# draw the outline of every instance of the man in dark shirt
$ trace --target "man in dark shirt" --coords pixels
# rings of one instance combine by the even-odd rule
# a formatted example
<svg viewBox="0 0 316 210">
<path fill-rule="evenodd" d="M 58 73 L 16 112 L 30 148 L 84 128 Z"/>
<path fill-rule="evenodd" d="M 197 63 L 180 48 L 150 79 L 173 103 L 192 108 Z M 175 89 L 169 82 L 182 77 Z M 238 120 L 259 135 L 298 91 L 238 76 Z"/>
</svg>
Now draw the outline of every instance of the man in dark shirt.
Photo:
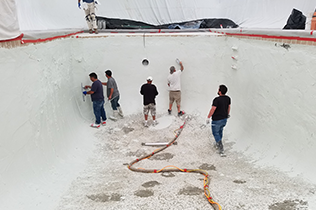
<svg viewBox="0 0 316 210">
<path fill-rule="evenodd" d="M 153 120 L 153 126 L 154 126 L 158 124 L 155 117 L 156 113 L 156 107 L 155 98 L 158 94 L 158 92 L 156 86 L 152 84 L 152 81 L 153 79 L 150 75 L 147 79 L 147 83 L 142 85 L 141 87 L 140 94 L 143 95 L 143 102 L 144 108 L 143 106 L 143 111 L 145 118 L 144 126 L 147 127 L 148 127 L 147 118 L 148 120 L 148 114 L 150 110 Z"/>
<path fill-rule="evenodd" d="M 223 130 L 227 122 L 227 118 L 229 117 L 231 100 L 230 97 L 225 95 L 226 94 L 228 89 L 225 85 L 220 85 L 219 87 L 218 94 L 219 96 L 214 99 L 206 121 L 206 125 L 210 123 L 210 117 L 212 117 L 212 119 L 211 130 L 216 142 L 215 146 L 218 150 L 219 148 L 219 153 L 221 156 L 225 156 L 222 142 Z"/>
<path fill-rule="evenodd" d="M 106 114 L 104 108 L 104 102 L 103 87 L 101 81 L 97 79 L 97 75 L 94 73 L 90 73 L 89 76 L 90 76 L 90 80 L 93 82 L 92 86 L 85 86 L 85 89 L 90 88 L 90 91 L 85 91 L 83 92 L 85 95 L 90 93 L 93 104 L 93 108 L 96 120 L 95 123 L 91 124 L 91 128 L 92 127 L 100 128 L 100 124 L 105 125 L 106 125 Z M 102 122 L 101 120 L 102 117 Z"/>
</svg>

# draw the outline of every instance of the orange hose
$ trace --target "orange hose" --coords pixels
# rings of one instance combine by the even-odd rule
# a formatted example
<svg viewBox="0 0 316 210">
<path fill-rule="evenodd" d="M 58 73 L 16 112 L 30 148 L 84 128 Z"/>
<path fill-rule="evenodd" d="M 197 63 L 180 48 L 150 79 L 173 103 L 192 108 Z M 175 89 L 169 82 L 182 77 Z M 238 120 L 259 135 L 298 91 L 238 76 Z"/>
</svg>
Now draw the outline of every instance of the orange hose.
<svg viewBox="0 0 316 210">
<path fill-rule="evenodd" d="M 193 172 L 200 173 L 204 175 L 203 185 L 204 187 L 204 194 L 208 200 L 208 201 L 212 206 L 215 210 L 215 207 L 212 205 L 217 205 L 218 209 L 221 210 L 222 210 L 221 206 L 217 203 L 213 201 L 211 196 L 210 195 L 209 187 L 208 185 L 209 181 L 208 174 L 206 171 L 199 169 L 182 169 L 178 167 L 172 165 L 168 165 L 159 170 L 154 170 L 141 168 L 137 168 L 137 170 L 141 170 L 138 172 L 149 173 L 158 173 L 163 172 L 163 170 L 170 168 L 180 170 L 178 171 L 185 172 L 189 172 L 187 173 Z M 140 160 L 148 159 L 154 155 L 155 154 L 165 149 L 173 144 L 179 136 L 185 124 L 185 121 L 184 123 L 180 128 L 175 130 L 174 132 L 175 136 L 174 140 L 170 141 L 167 145 L 161 148 L 157 149 L 152 152 L 152 154 L 140 159 L 138 159 L 132 162 L 128 165 L 128 169 L 133 170 L 131 171 L 136 171 L 135 168 L 131 169 L 131 166 L 138 162 L 142 161 Z M 176 131 L 179 131 L 180 129 L 180 132 L 176 133 Z"/>
</svg>

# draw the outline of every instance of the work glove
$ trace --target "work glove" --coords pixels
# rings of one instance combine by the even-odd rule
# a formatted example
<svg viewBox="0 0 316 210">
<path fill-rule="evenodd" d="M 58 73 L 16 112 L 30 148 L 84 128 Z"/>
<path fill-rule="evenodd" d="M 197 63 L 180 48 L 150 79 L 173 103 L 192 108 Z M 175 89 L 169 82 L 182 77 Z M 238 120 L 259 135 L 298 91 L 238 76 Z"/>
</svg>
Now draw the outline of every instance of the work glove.
<svg viewBox="0 0 316 210">
<path fill-rule="evenodd" d="M 81 9 L 81 5 L 79 1 L 78 4 L 78 8 Z"/>
<path fill-rule="evenodd" d="M 83 94 L 86 95 L 87 93 L 87 91 L 83 91 Z"/>
<path fill-rule="evenodd" d="M 208 117 L 206 120 L 206 124 L 209 124 L 210 123 L 210 119 Z"/>
</svg>

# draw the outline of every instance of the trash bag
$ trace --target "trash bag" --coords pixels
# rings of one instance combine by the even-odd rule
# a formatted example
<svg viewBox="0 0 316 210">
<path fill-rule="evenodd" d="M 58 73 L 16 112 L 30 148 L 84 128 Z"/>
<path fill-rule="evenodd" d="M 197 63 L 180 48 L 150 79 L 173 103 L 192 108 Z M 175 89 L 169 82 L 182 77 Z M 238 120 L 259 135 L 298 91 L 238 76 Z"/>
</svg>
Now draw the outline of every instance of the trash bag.
<svg viewBox="0 0 316 210">
<path fill-rule="evenodd" d="M 303 30 L 305 29 L 306 21 L 306 16 L 303 15 L 301 11 L 294 9 L 293 8 L 292 12 L 287 21 L 287 23 L 284 27 L 283 29 L 298 29 Z"/>
<path fill-rule="evenodd" d="M 229 19 L 204 19 L 200 26 L 200 28 L 238 28 L 239 26 L 231 20 Z"/>
<path fill-rule="evenodd" d="M 239 26 L 232 21 L 233 20 L 227 19 L 202 19 L 182 22 L 178 23 L 174 23 L 159 25 L 153 25 L 138 21 L 136 21 L 124 19 L 106 18 L 106 17 L 97 16 L 97 24 L 99 29 L 188 29 L 211 28 L 236 28 Z"/>
<path fill-rule="evenodd" d="M 238 25 L 231 20 L 229 19 L 218 19 L 215 18 L 211 19 L 201 19 L 192 21 L 188 21 L 179 23 L 166 24 L 158 26 L 156 26 L 157 28 L 164 29 L 188 29 L 215 28 L 235 28 L 239 27 Z"/>
</svg>

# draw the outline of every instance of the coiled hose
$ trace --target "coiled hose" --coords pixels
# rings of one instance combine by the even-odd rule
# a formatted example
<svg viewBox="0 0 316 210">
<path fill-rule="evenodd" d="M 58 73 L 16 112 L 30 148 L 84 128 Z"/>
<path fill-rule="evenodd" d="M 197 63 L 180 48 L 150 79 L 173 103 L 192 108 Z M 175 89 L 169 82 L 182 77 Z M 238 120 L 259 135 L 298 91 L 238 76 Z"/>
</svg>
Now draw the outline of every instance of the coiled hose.
<svg viewBox="0 0 316 210">
<path fill-rule="evenodd" d="M 182 169 L 175 166 L 170 165 L 165 167 L 161 169 L 153 169 L 135 168 L 133 165 L 143 160 L 147 159 L 164 150 L 174 144 L 174 143 L 177 139 L 186 125 L 187 117 L 186 117 L 184 122 L 180 127 L 180 128 L 174 131 L 175 137 L 165 146 L 154 151 L 153 152 L 133 161 L 128 165 L 128 169 L 132 171 L 144 173 L 153 173 L 172 172 L 176 172 L 195 173 L 199 173 L 203 175 L 204 175 L 204 194 L 214 210 L 222 210 L 221 206 L 212 199 L 209 187 L 209 176 L 208 172 L 200 169 Z"/>
</svg>

